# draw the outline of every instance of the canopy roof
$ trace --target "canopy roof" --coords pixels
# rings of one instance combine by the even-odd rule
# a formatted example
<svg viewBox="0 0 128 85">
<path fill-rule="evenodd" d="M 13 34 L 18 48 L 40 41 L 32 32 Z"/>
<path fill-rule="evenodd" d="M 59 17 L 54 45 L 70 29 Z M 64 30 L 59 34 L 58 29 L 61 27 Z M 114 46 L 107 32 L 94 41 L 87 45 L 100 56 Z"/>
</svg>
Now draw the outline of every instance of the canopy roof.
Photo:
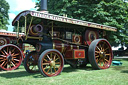
<svg viewBox="0 0 128 85">
<path fill-rule="evenodd" d="M 24 17 L 28 15 L 32 16 L 37 18 L 50 20 L 55 21 L 61 22 L 64 23 L 75 24 L 76 25 L 88 27 L 100 29 L 111 31 L 117 31 L 117 28 L 109 26 L 99 24 L 86 21 L 78 20 L 79 19 L 74 19 L 62 16 L 60 16 L 56 15 L 43 12 L 38 11 L 34 11 L 26 10 L 27 11 L 23 11 L 16 16 L 12 23 L 13 27 L 16 23 L 16 21 L 18 21 L 22 18 L 20 17 Z"/>
<path fill-rule="evenodd" d="M 16 32 L 12 32 L 4 30 L 0 30 L 0 36 L 9 36 L 16 37 L 17 36 Z M 19 36 L 23 36 L 25 34 L 23 33 L 19 33 Z"/>
</svg>

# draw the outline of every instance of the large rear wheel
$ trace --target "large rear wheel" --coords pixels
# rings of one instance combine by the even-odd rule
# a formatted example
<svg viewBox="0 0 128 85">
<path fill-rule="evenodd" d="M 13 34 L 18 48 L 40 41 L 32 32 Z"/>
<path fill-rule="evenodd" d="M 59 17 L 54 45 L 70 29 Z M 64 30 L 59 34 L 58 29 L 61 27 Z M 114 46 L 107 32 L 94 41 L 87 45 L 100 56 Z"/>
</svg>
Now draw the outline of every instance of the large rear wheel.
<svg viewBox="0 0 128 85">
<path fill-rule="evenodd" d="M 94 69 L 106 69 L 110 67 L 112 60 L 113 55 L 111 47 L 109 43 L 106 39 L 97 39 L 93 41 L 92 42 L 89 47 L 89 52 L 88 57 L 89 55 L 89 61 Z"/>
<path fill-rule="evenodd" d="M 42 75 L 46 77 L 50 77 L 59 75 L 62 71 L 63 69 L 64 64 L 64 60 L 62 54 L 57 50 L 53 49 L 49 49 L 45 51 L 40 55 L 38 62 L 39 69 Z"/>
</svg>

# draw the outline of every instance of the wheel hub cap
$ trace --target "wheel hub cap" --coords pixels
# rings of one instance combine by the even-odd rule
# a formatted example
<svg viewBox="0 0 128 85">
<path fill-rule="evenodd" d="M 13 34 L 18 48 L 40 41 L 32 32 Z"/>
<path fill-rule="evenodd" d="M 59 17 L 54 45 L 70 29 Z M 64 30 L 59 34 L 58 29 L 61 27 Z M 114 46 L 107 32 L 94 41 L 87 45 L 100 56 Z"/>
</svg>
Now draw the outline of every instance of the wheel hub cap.
<svg viewBox="0 0 128 85">
<path fill-rule="evenodd" d="M 100 57 L 104 58 L 105 57 L 105 53 L 104 52 L 100 52 Z"/>
<path fill-rule="evenodd" d="M 10 62 L 12 60 L 12 56 L 10 54 L 8 57 L 7 55 L 7 60 Z"/>
<path fill-rule="evenodd" d="M 54 67 L 55 65 L 55 61 L 51 61 L 50 64 L 51 67 Z"/>
</svg>

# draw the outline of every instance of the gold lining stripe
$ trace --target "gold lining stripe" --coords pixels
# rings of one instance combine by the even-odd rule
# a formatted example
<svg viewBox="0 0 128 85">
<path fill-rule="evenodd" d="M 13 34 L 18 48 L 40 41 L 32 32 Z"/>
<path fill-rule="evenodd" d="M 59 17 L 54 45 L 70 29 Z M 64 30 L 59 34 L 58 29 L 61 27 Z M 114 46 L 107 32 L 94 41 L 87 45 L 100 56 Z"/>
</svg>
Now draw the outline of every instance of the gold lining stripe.
<svg viewBox="0 0 128 85">
<path fill-rule="evenodd" d="M 62 45 L 62 49 L 61 51 L 63 54 L 64 48 L 64 43 L 60 44 Z"/>
<path fill-rule="evenodd" d="M 53 49 L 55 49 L 55 43 L 53 43 Z"/>
<path fill-rule="evenodd" d="M 73 49 L 73 45 L 69 45 L 71 46 L 71 51 Z"/>
<path fill-rule="evenodd" d="M 79 49 L 79 46 L 77 46 L 77 49 Z"/>
</svg>

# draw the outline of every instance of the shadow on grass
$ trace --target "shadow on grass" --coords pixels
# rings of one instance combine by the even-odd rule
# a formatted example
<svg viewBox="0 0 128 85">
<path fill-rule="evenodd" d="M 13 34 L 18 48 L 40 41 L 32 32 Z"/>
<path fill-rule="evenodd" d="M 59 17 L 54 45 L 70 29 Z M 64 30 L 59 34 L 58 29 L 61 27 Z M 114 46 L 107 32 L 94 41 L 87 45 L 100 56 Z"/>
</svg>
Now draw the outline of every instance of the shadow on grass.
<svg viewBox="0 0 128 85">
<path fill-rule="evenodd" d="M 126 66 L 111 66 L 111 68 L 113 68 L 115 70 L 122 70 L 126 68 Z"/>
<path fill-rule="evenodd" d="M 119 58 L 115 59 L 117 58 L 113 59 L 113 61 L 123 61 L 121 60 L 125 61 L 128 61 L 128 58 L 124 58 L 118 59 Z"/>
<path fill-rule="evenodd" d="M 128 70 L 122 70 L 121 73 L 128 73 Z"/>
<path fill-rule="evenodd" d="M 41 74 L 39 73 L 28 73 L 25 71 L 19 71 L 15 72 L 10 72 L 2 73 L 1 72 L 0 77 L 11 78 L 15 78 L 22 77 L 29 76 L 37 74 Z"/>
<path fill-rule="evenodd" d="M 9 78 L 14 78 L 23 77 L 32 76 L 34 78 L 47 78 L 42 76 L 44 75 L 40 75 L 42 74 L 40 72 L 34 73 L 29 73 L 24 70 L 25 71 L 19 71 L 24 68 L 19 68 L 15 71 L 6 71 L 8 72 L 4 71 L 0 71 L 1 72 L 3 73 L 0 73 L 0 77 Z M 91 66 L 81 67 L 77 68 L 73 68 L 69 66 L 68 67 L 64 67 L 63 71 L 61 71 L 67 73 L 74 72 L 80 70 L 84 70 L 88 71 L 92 70 L 92 67 Z"/>
<path fill-rule="evenodd" d="M 88 71 L 93 70 L 91 66 L 82 67 L 74 68 L 73 68 L 69 66 L 70 67 L 64 67 L 63 71 L 61 72 L 71 73 L 69 72 L 74 72 L 78 70 L 87 70 Z"/>
</svg>

